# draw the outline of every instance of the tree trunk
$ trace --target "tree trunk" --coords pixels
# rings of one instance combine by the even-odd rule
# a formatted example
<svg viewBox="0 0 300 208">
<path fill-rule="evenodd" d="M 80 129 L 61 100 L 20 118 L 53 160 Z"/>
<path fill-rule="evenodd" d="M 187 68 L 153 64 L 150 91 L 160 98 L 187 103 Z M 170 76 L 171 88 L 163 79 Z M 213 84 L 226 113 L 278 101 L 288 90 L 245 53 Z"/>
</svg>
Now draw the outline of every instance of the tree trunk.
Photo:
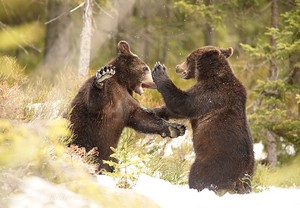
<svg viewBox="0 0 300 208">
<path fill-rule="evenodd" d="M 88 74 L 90 59 L 91 47 L 92 27 L 92 0 L 86 0 L 85 3 L 85 8 L 83 16 L 83 26 L 81 36 L 80 56 L 79 57 L 79 69 L 78 74 L 81 76 L 86 77 Z"/>
<path fill-rule="evenodd" d="M 161 60 L 164 64 L 167 60 L 167 53 L 169 48 L 168 33 L 168 29 L 166 28 L 164 28 L 163 37 L 163 41 L 162 46 L 163 44 L 162 51 L 162 55 Z M 166 17 L 165 20 L 167 24 L 168 25 L 170 21 L 170 14 L 171 16 L 170 7 L 170 0 L 166 0 L 165 5 L 166 3 L 165 9 L 165 13 Z"/>
<path fill-rule="evenodd" d="M 68 56 L 71 49 L 70 36 L 71 34 L 70 29 L 70 25 L 71 21 L 70 16 L 68 13 L 71 9 L 70 5 L 64 1 L 58 0 L 49 0 L 47 6 L 47 21 L 45 42 L 44 59 L 44 63 L 48 71 L 47 75 L 52 75 L 68 65 L 69 59 L 68 61 Z"/>
<path fill-rule="evenodd" d="M 291 53 L 289 59 L 289 64 L 291 71 L 287 80 L 288 80 L 288 84 L 298 87 L 300 87 L 300 67 L 295 64 L 300 63 L 300 58 L 299 53 L 295 52 Z M 300 156 L 300 145 L 295 145 L 294 147 L 296 151 L 296 154 L 299 158 Z M 298 103 L 297 106 L 298 110 L 297 115 L 298 119 L 300 119 L 300 103 Z M 291 0 L 290 2 L 289 0 L 290 5 L 294 7 L 296 6 L 296 2 L 295 0 Z M 298 33 L 296 33 L 294 39 L 295 40 L 300 38 L 300 34 Z"/>
<path fill-rule="evenodd" d="M 210 16 L 206 15 L 205 18 L 206 23 L 205 23 L 203 32 L 204 34 L 204 44 L 207 45 L 213 45 L 215 44 L 214 39 L 214 34 L 213 27 L 211 25 L 211 20 Z M 209 6 L 213 4 L 213 0 L 204 0 L 204 2 L 205 6 Z"/>
<path fill-rule="evenodd" d="M 277 146 L 276 139 L 274 133 L 272 133 L 268 128 L 266 133 L 267 145 L 267 160 L 268 164 L 272 167 L 275 167 L 277 164 Z"/>
<path fill-rule="evenodd" d="M 147 64 L 149 61 L 150 54 L 149 56 L 150 51 L 149 48 L 150 50 L 150 45 L 149 41 L 150 35 L 148 23 L 147 22 L 146 30 L 144 35 L 145 35 L 144 41 L 142 42 L 144 42 L 143 55 L 143 59 Z M 146 21 L 148 21 L 147 19 Z"/>
<path fill-rule="evenodd" d="M 145 27 L 145 31 L 143 35 L 144 36 L 143 41 L 143 60 L 147 63 L 149 62 L 150 56 L 150 50 L 151 46 L 150 39 L 151 35 L 150 34 L 150 26 L 151 18 L 150 13 L 147 9 L 148 6 L 151 6 L 151 2 L 144 2 L 142 7 L 144 12 L 143 12 L 145 16 L 144 15 Z"/>
<path fill-rule="evenodd" d="M 278 28 L 278 0 L 272 0 L 271 10 L 271 27 L 274 28 Z M 278 75 L 278 70 L 276 65 L 275 58 L 272 57 L 270 61 L 269 78 L 271 80 L 276 80 Z M 271 38 L 271 46 L 274 52 L 276 50 L 277 44 L 275 39 L 272 35 Z"/>
<path fill-rule="evenodd" d="M 276 166 L 277 162 L 277 147 L 275 134 L 270 131 L 272 130 L 267 129 L 266 135 L 267 143 L 267 160 L 268 164 L 272 167 Z M 278 27 L 278 4 L 277 0 L 272 0 L 271 13 L 271 27 L 276 28 Z M 275 57 L 270 58 L 269 78 L 271 80 L 276 80 L 278 75 L 278 71 L 275 60 Z M 274 52 L 276 50 L 277 44 L 275 39 L 272 35 L 271 38 L 271 46 Z"/>
<path fill-rule="evenodd" d="M 295 54 L 292 54 L 289 60 L 289 65 L 291 66 L 292 72 L 291 72 L 289 77 L 288 78 L 288 83 L 292 85 L 300 85 L 300 67 L 297 67 L 296 64 L 300 62 L 300 58 L 298 54 L 297 53 L 293 53 Z M 300 102 L 298 105 L 298 117 L 300 120 Z"/>
</svg>

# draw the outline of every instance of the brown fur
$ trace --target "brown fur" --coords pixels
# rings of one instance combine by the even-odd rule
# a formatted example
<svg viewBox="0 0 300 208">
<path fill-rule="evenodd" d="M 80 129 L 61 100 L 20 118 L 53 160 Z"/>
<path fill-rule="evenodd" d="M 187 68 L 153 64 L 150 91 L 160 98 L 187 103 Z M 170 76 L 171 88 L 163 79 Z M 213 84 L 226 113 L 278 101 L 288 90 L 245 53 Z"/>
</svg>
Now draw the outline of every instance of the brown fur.
<svg viewBox="0 0 300 208">
<path fill-rule="evenodd" d="M 156 65 L 152 74 L 155 83 L 159 91 L 163 96 L 166 106 L 155 109 L 156 114 L 165 118 L 189 118 L 193 131 L 193 144 L 196 157 L 190 171 L 189 180 L 189 186 L 200 191 L 205 188 L 216 191 L 223 190 L 240 193 L 247 193 L 251 191 L 251 178 L 254 170 L 254 159 L 252 138 L 248 127 L 245 109 L 246 101 L 246 90 L 240 81 L 235 77 L 227 60 L 233 52 L 233 48 L 223 49 L 211 46 L 206 46 L 193 51 L 187 58 L 185 62 L 176 66 L 176 72 L 181 74 L 183 79 L 188 79 L 192 78 L 196 79 L 195 85 L 186 91 L 182 91 L 175 86 L 169 78 L 165 67 L 159 64 Z"/>
<path fill-rule="evenodd" d="M 97 75 L 90 78 L 85 82 L 71 103 L 72 110 L 70 114 L 71 127 L 74 133 L 74 137 L 72 143 L 81 147 L 86 147 L 86 152 L 96 147 L 99 153 L 98 156 L 99 169 L 105 168 L 108 171 L 113 171 L 113 168 L 103 163 L 103 160 L 109 160 L 112 153 L 111 147 L 116 148 L 122 131 L 126 127 L 130 127 L 140 132 L 147 133 L 159 134 L 163 136 L 176 137 L 183 134 L 186 128 L 182 125 L 174 123 L 169 123 L 158 117 L 150 111 L 140 106 L 139 102 L 132 96 L 133 92 L 142 93 L 142 88 L 145 84 L 148 87 L 153 86 L 150 70 L 148 66 L 137 56 L 131 52 L 128 43 L 124 41 L 120 41 L 118 45 L 118 54 L 107 66 L 100 69 L 97 73 L 106 71 L 107 68 L 115 70 L 115 74 L 99 83 L 99 79 L 97 79 Z M 151 79 L 149 82 L 149 76 Z"/>
</svg>

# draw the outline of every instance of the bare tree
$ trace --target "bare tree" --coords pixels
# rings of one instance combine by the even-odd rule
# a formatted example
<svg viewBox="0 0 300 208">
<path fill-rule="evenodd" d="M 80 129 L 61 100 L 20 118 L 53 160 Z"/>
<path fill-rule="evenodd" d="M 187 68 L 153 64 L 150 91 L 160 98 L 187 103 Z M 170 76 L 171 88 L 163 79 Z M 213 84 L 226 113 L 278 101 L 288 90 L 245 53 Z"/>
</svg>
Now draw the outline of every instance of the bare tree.
<svg viewBox="0 0 300 208">
<path fill-rule="evenodd" d="M 214 33 L 213 28 L 211 24 L 211 17 L 209 15 L 205 15 L 205 23 L 203 31 L 204 35 L 204 44 L 207 45 L 214 45 Z M 213 4 L 213 0 L 204 0 L 204 2 L 205 6 L 209 6 Z"/>
<path fill-rule="evenodd" d="M 81 34 L 80 57 L 79 55 L 79 69 L 78 74 L 81 76 L 86 77 L 88 74 L 90 59 L 91 47 L 92 27 L 92 12 L 93 0 L 86 0 L 85 3 L 85 8 L 83 16 L 83 26 Z"/>
</svg>

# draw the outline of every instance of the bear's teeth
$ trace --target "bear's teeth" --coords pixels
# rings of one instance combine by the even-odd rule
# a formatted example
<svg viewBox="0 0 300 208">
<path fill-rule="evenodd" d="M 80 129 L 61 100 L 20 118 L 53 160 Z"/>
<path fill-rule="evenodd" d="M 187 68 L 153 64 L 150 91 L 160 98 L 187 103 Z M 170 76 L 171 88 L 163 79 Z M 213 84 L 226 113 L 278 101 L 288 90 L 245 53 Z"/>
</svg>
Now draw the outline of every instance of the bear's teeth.
<svg viewBox="0 0 300 208">
<path fill-rule="evenodd" d="M 141 85 L 140 85 L 136 87 L 135 87 L 134 91 L 141 96 L 143 93 L 143 89 Z"/>
</svg>

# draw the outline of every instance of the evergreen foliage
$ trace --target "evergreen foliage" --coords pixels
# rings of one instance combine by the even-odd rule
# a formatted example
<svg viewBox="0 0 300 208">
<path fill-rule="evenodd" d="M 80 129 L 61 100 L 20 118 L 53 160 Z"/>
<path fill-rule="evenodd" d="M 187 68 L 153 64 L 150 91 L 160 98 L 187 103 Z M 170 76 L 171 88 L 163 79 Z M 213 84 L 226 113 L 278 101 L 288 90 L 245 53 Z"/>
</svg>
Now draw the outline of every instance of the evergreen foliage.
<svg viewBox="0 0 300 208">
<path fill-rule="evenodd" d="M 105 161 L 103 162 L 115 168 L 113 173 L 105 172 L 105 174 L 109 176 L 113 176 L 117 181 L 117 187 L 122 188 L 130 188 L 134 185 L 137 180 L 139 175 L 146 172 L 146 167 L 145 163 L 146 163 L 151 159 L 151 155 L 143 154 L 140 148 L 135 145 L 135 135 L 133 131 L 129 129 L 125 129 L 123 133 L 122 132 L 122 137 L 121 141 L 118 146 L 118 149 L 111 147 L 114 153 L 110 156 L 118 161 Z"/>
<path fill-rule="evenodd" d="M 280 154 L 284 157 L 288 152 L 283 148 L 287 145 L 293 145 L 295 152 L 299 152 L 300 148 L 299 144 L 300 140 L 300 130 L 299 126 L 300 122 L 298 99 L 300 90 L 300 85 L 299 80 L 297 81 L 291 82 L 293 70 L 298 66 L 300 60 L 292 61 L 293 57 L 300 52 L 299 31 L 300 25 L 299 21 L 300 7 L 298 2 L 295 7 L 290 11 L 282 14 L 284 24 L 278 28 L 268 28 L 265 34 L 266 38 L 272 36 L 276 39 L 277 45 L 275 50 L 270 44 L 262 39 L 258 40 L 257 46 L 251 46 L 247 44 L 241 44 L 246 52 L 260 60 L 274 60 L 279 70 L 279 77 L 275 80 L 258 80 L 256 88 L 252 92 L 256 101 L 253 105 L 249 116 L 252 132 L 256 141 L 258 141 L 265 138 L 265 131 L 268 129 L 275 133 L 278 137 L 279 148 Z"/>
</svg>

